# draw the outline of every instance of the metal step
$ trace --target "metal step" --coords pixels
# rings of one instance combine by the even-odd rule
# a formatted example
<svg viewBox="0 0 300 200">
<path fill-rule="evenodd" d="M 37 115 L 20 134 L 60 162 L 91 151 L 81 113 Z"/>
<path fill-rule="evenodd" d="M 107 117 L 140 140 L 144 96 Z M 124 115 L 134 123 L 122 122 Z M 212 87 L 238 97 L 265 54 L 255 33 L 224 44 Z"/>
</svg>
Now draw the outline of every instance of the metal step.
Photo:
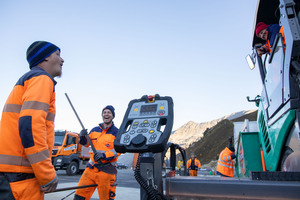
<svg viewBox="0 0 300 200">
<path fill-rule="evenodd" d="M 300 181 L 300 172 L 283 172 L 279 171 L 275 172 L 268 171 L 264 172 L 258 171 L 254 171 L 250 172 L 250 178 L 253 180 L 264 180 L 281 181 Z M 299 183 L 300 185 L 300 182 Z M 300 197 L 299 198 L 300 200 Z"/>
<path fill-rule="evenodd" d="M 215 176 L 205 176 L 203 177 L 178 177 L 166 178 L 165 184 L 165 188 L 166 196 L 170 199 L 183 200 L 194 199 L 192 200 L 203 199 L 233 199 L 231 200 L 240 199 L 277 199 L 275 200 L 283 199 L 300 199 L 300 182 L 290 181 L 291 182 L 283 181 L 269 181 L 245 179 L 231 178 Z"/>
</svg>

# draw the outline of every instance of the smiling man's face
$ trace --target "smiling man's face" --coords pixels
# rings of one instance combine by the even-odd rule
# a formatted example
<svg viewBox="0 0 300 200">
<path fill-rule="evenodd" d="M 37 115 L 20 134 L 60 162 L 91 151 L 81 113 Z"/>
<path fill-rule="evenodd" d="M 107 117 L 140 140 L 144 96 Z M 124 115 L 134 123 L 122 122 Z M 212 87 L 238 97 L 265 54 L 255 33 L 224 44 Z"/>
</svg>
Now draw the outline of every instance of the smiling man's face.
<svg viewBox="0 0 300 200">
<path fill-rule="evenodd" d="M 267 29 L 262 29 L 264 30 L 260 31 L 259 35 L 258 33 L 259 38 L 264 39 L 262 40 L 267 40 L 268 33 Z"/>
<path fill-rule="evenodd" d="M 111 124 L 113 119 L 113 114 L 112 113 L 109 109 L 105 109 L 102 114 L 103 122 L 106 124 Z"/>
</svg>

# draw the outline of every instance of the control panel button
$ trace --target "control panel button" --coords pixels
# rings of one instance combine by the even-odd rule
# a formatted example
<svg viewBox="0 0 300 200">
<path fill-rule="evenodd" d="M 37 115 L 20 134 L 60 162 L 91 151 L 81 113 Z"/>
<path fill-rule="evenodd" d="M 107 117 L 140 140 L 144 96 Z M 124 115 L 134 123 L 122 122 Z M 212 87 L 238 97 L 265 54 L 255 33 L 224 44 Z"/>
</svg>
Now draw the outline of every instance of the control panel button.
<svg viewBox="0 0 300 200">
<path fill-rule="evenodd" d="M 150 125 L 151 128 L 155 128 L 157 125 L 157 121 L 152 121 Z"/>
<path fill-rule="evenodd" d="M 143 131 L 143 129 L 139 129 L 138 128 L 137 133 L 142 133 Z"/>
<path fill-rule="evenodd" d="M 165 110 L 160 110 L 156 113 L 160 116 L 163 116 L 165 114 Z"/>
<path fill-rule="evenodd" d="M 129 143 L 130 141 L 130 136 L 129 135 L 125 135 L 124 140 L 123 138 L 123 143 Z"/>
<path fill-rule="evenodd" d="M 149 127 L 151 125 L 149 123 L 145 123 L 144 126 L 145 127 Z"/>
<path fill-rule="evenodd" d="M 155 132 L 154 130 L 150 130 L 149 133 L 151 134 Z"/>
<path fill-rule="evenodd" d="M 148 129 L 142 129 L 143 134 L 144 133 L 147 133 L 148 131 Z"/>
<path fill-rule="evenodd" d="M 132 144 L 135 146 L 141 146 L 146 143 L 147 138 L 141 134 L 138 135 L 132 139 Z"/>
<path fill-rule="evenodd" d="M 132 126 L 133 129 L 135 129 L 139 126 L 134 126 L 136 125 Z"/>
<path fill-rule="evenodd" d="M 157 136 L 156 134 L 152 135 L 151 135 L 149 139 L 149 142 L 153 143 L 155 140 Z"/>
</svg>

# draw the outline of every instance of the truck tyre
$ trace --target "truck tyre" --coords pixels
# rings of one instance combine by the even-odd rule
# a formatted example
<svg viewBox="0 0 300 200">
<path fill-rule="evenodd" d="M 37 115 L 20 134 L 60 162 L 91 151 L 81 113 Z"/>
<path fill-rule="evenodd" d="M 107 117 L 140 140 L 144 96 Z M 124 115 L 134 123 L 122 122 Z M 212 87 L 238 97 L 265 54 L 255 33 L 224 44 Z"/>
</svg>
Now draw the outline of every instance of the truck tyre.
<svg viewBox="0 0 300 200">
<path fill-rule="evenodd" d="M 78 165 L 77 162 L 73 161 L 68 165 L 66 172 L 67 172 L 67 175 L 72 176 L 76 174 L 77 174 L 79 167 L 78 169 Z"/>
<path fill-rule="evenodd" d="M 281 161 L 280 166 L 279 172 L 280 171 L 288 171 L 290 170 L 286 169 L 285 165 L 286 159 L 287 161 L 288 156 L 294 152 L 290 147 L 285 147 L 283 151 L 283 153 L 280 163 Z"/>
</svg>

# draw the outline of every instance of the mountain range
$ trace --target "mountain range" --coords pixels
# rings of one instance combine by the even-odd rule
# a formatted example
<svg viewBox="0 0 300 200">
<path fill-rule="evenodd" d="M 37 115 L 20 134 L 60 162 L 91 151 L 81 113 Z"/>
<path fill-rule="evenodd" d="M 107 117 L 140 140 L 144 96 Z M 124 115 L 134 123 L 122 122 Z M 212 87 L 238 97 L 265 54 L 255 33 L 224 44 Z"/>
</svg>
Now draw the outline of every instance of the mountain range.
<svg viewBox="0 0 300 200">
<path fill-rule="evenodd" d="M 184 148 L 188 147 L 193 143 L 200 140 L 204 135 L 207 130 L 216 125 L 223 120 L 227 119 L 228 120 L 232 120 L 249 114 L 254 112 L 254 110 L 249 110 L 251 111 L 244 111 L 236 112 L 226 116 L 207 122 L 198 123 L 191 121 L 188 122 L 176 130 L 170 137 L 169 142 L 172 142 L 178 144 Z"/>
<path fill-rule="evenodd" d="M 257 115 L 257 110 L 251 110 L 247 111 L 243 111 L 237 112 L 231 114 L 211 121 L 199 123 L 191 121 L 188 122 L 176 130 L 172 132 L 169 141 L 177 144 L 186 149 L 186 154 L 188 159 L 190 157 L 190 153 L 195 153 L 195 154 L 202 164 L 207 164 L 216 159 L 217 155 L 228 145 L 228 138 L 233 135 L 233 122 L 244 121 L 245 119 L 249 119 L 249 121 L 256 121 Z M 123 163 L 131 167 L 132 165 L 133 153 L 127 153 L 121 155 L 117 161 Z M 178 160 L 180 158 L 178 154 Z"/>
</svg>

